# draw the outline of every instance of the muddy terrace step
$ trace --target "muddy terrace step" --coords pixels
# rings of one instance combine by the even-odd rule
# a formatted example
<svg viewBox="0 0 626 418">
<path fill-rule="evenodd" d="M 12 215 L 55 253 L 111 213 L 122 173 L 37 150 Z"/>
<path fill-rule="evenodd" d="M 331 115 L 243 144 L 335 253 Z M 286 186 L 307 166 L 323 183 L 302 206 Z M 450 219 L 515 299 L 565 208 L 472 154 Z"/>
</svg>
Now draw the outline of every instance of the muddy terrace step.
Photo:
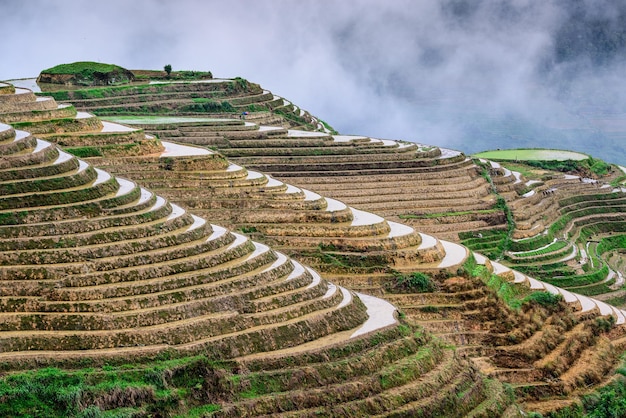
<svg viewBox="0 0 626 418">
<path fill-rule="evenodd" d="M 94 260 L 87 264 L 77 263 L 68 263 L 41 265 L 26 265 L 8 266 L 4 268 L 0 277 L 5 280 L 14 280 L 38 277 L 50 279 L 64 279 L 60 282 L 65 286 L 79 286 L 102 285 L 124 281 L 143 280 L 149 273 L 153 277 L 166 276 L 170 274 L 186 272 L 194 268 L 207 268 L 212 264 L 218 264 L 241 256 L 240 252 L 249 253 L 252 249 L 252 244 L 241 239 L 233 241 L 233 245 L 223 248 L 229 243 L 219 239 L 215 239 L 205 243 L 204 247 L 210 248 L 215 245 L 217 251 L 210 258 L 205 255 L 206 259 L 200 254 L 194 254 L 195 248 L 188 249 L 184 244 L 180 252 L 168 254 L 165 250 L 163 255 L 147 253 L 149 255 L 134 254 L 124 257 L 106 259 Z M 142 258 L 152 261 L 154 265 L 141 264 Z M 72 289 L 62 288 L 58 292 L 72 291 Z M 96 295 L 89 298 L 101 298 L 105 295 Z M 92 289 L 82 289 L 87 292 L 92 292 Z"/>
<path fill-rule="evenodd" d="M 101 126 L 97 130 L 45 134 L 40 136 L 65 146 L 82 146 L 99 145 L 103 142 L 107 145 L 126 143 L 131 143 L 135 141 L 141 141 L 146 139 L 144 132 L 139 129 L 131 128 L 126 126 L 105 121 L 103 121 Z"/>
<path fill-rule="evenodd" d="M 443 304 L 439 305 L 406 305 L 402 306 L 402 311 L 411 319 L 419 321 L 442 320 L 461 320 L 465 319 L 465 314 L 466 308 L 464 304 Z"/>
<path fill-rule="evenodd" d="M 159 227 L 165 229 L 170 220 L 163 218 L 171 214 L 171 206 L 159 201 L 153 194 L 140 192 L 136 188 L 120 195 L 114 192 L 99 200 L 76 205 L 72 204 L 56 208 L 52 207 L 40 209 L 33 209 L 17 220 L 8 219 L 2 227 L 4 238 L 11 238 L 28 237 L 32 239 L 38 237 L 68 234 L 92 234 L 98 236 L 93 231 L 109 228 L 116 229 L 121 232 L 120 226 L 135 225 L 135 229 L 143 229 L 147 232 L 146 225 L 152 227 L 155 223 L 159 223 Z M 121 206 L 119 210 L 106 209 L 113 204 L 122 204 L 137 201 L 126 207 Z M 73 215 L 88 212 L 92 216 L 78 219 L 70 219 Z M 104 217 L 94 212 L 103 209 L 108 212 Z"/>
<path fill-rule="evenodd" d="M 13 141 L 15 137 L 16 133 L 14 129 L 9 125 L 1 123 L 0 124 L 0 142 L 11 141 Z"/>
<path fill-rule="evenodd" d="M 374 194 L 366 189 L 359 194 L 354 194 L 349 198 L 351 204 L 358 205 L 375 205 L 381 203 L 389 203 L 393 205 L 399 205 L 406 201 L 416 202 L 416 206 L 420 207 L 418 196 L 424 196 L 424 200 L 438 200 L 438 206 L 443 206 L 447 204 L 451 201 L 458 201 L 463 202 L 470 198 L 477 200 L 489 195 L 489 190 L 487 185 L 482 184 L 477 187 L 464 190 L 441 192 L 437 190 L 428 192 L 417 193 L 413 193 L 409 190 L 397 189 L 394 193 Z M 346 195 L 341 195 L 344 200 Z M 463 209 L 463 206 L 458 207 Z"/>
<path fill-rule="evenodd" d="M 24 177 L 23 170 L 27 170 L 35 177 L 49 177 L 70 171 L 79 169 L 79 161 L 70 154 L 62 151 L 58 151 L 55 153 L 46 151 L 44 158 L 48 158 L 40 164 L 35 164 L 27 166 L 17 167 L 14 169 L 0 169 L 0 178 L 2 181 L 17 180 Z"/>
<path fill-rule="evenodd" d="M 76 116 L 72 118 L 53 119 L 37 121 L 16 122 L 12 124 L 19 129 L 26 129 L 33 134 L 40 135 L 59 133 L 99 131 L 102 127 L 102 123 L 97 116 L 84 112 L 77 112 Z"/>
<path fill-rule="evenodd" d="M 385 180 L 374 182 L 354 178 L 340 179 L 334 179 L 337 181 L 321 181 L 316 178 L 304 179 L 306 178 L 298 178 L 297 182 L 302 185 L 314 188 L 319 191 L 334 193 L 339 193 L 343 196 L 359 196 L 366 190 L 376 191 L 380 195 L 390 195 L 397 194 L 397 190 L 401 190 L 408 193 L 427 193 L 440 192 L 444 198 L 446 192 L 458 190 L 459 184 L 462 184 L 471 189 L 480 187 L 486 183 L 484 179 L 479 177 L 472 178 L 466 175 L 455 177 L 449 177 L 446 173 L 446 179 L 436 184 L 424 181 L 417 180 L 405 181 L 399 181 L 398 176 L 390 176 Z M 381 186 L 385 184 L 394 185 L 394 189 L 386 189 Z M 358 184 L 359 188 L 355 191 L 354 184 Z"/>
<path fill-rule="evenodd" d="M 56 108 L 47 110 L 35 111 L 19 111 L 8 113 L 0 113 L 0 122 L 7 123 L 19 122 L 27 120 L 28 121 L 40 121 L 54 119 L 71 118 L 76 115 L 76 110 L 72 105 L 66 104 L 60 104 Z"/>
<path fill-rule="evenodd" d="M 253 165 L 245 159 L 250 158 L 262 164 L 264 159 L 281 158 L 290 158 L 302 160 L 317 158 L 319 163 L 314 160 L 309 160 L 308 163 L 316 165 L 323 169 L 327 166 L 322 165 L 329 160 L 334 160 L 338 164 L 344 164 L 365 163 L 372 160 L 372 155 L 376 155 L 375 160 L 380 161 L 384 160 L 403 161 L 413 158 L 408 152 L 397 152 L 395 148 L 381 147 L 362 147 L 346 146 L 332 142 L 328 145 L 322 144 L 301 144 L 295 145 L 275 143 L 273 147 L 258 148 L 257 144 L 249 144 L 249 147 L 237 147 L 223 148 L 219 151 L 229 157 L 242 159 L 246 165 Z"/>
<path fill-rule="evenodd" d="M 13 92 L 9 93 L 9 90 L 5 90 L 5 94 L 1 93 L 2 89 L 2 86 L 0 86 L 0 104 L 19 104 L 17 103 L 25 104 L 33 102 L 39 98 L 30 90 L 25 88 L 14 88 Z"/>
<path fill-rule="evenodd" d="M 449 293 L 442 290 L 436 292 L 428 293 L 391 294 L 387 294 L 386 298 L 390 301 L 397 304 L 414 303 L 424 304 L 461 303 L 467 301 L 481 299 L 487 295 L 487 291 L 482 288 L 478 288 L 470 290 L 453 293 Z"/>
<path fill-rule="evenodd" d="M 10 254 L 3 254 L 1 258 L 3 264 L 25 264 L 29 260 L 37 259 L 42 263 L 51 263 L 46 257 L 59 257 L 59 262 L 73 260 L 88 260 L 97 258 L 158 249 L 170 245 L 174 241 L 179 244 L 190 242 L 211 234 L 212 226 L 202 219 L 192 215 L 193 223 L 180 219 L 185 221 L 173 224 L 171 229 L 161 228 L 163 233 L 156 236 L 147 233 L 143 234 L 141 239 L 133 238 L 124 240 L 124 235 L 117 233 L 121 230 L 116 228 L 118 241 L 107 240 L 107 235 L 101 230 L 94 234 L 98 237 L 93 239 L 98 244 L 88 244 L 89 234 L 85 237 L 85 241 L 81 242 L 76 235 L 71 240 L 63 241 L 62 236 L 54 238 L 49 236 L 39 240 L 33 239 L 21 239 L 13 245 L 14 252 Z M 11 244 L 3 242 L 1 249 L 7 247 Z M 22 243 L 29 248 L 20 248 Z"/>
<path fill-rule="evenodd" d="M 109 193 L 103 193 L 95 198 L 86 202 L 73 202 L 62 205 L 37 207 L 27 211 L 23 211 L 17 219 L 9 218 L 5 220 L 6 224 L 3 228 L 6 237 L 53 235 L 59 235 L 65 233 L 82 233 L 110 227 L 119 227 L 137 224 L 147 224 L 168 216 L 171 212 L 171 206 L 161 198 L 152 199 L 152 193 L 143 194 L 144 200 L 138 200 L 136 205 L 131 205 L 129 209 L 120 208 L 118 212 L 112 209 L 112 205 L 118 204 L 122 205 L 134 200 L 138 197 L 136 192 L 131 191 L 124 195 L 117 195 L 117 183 L 115 180 Z M 76 219 L 71 217 L 81 213 L 90 215 Z M 103 210 L 107 211 L 104 213 L 98 213 Z M 55 221 L 51 225 L 50 221 Z"/>
<path fill-rule="evenodd" d="M 273 241 L 287 245 L 292 245 L 306 247 L 315 246 L 321 242 L 336 249 L 330 252 L 341 252 L 345 255 L 353 255 L 358 258 L 358 252 L 377 252 L 370 255 L 374 257 L 395 258 L 415 256 L 419 256 L 420 252 L 429 251 L 428 249 L 421 251 L 417 246 L 420 242 L 420 235 L 411 228 L 407 227 L 403 230 L 397 230 L 394 228 L 387 234 L 376 235 L 372 234 L 359 237 L 347 237 L 343 236 L 333 237 L 325 237 L 324 235 L 312 236 L 301 236 L 273 235 L 269 236 Z M 363 256 L 368 256 L 368 254 L 363 254 Z M 355 254 L 347 254 L 353 252 Z"/>
<path fill-rule="evenodd" d="M 47 165 L 58 159 L 61 152 L 58 148 L 51 143 L 44 141 L 38 140 L 36 148 L 10 155 L 4 155 L 4 158 L 0 160 L 0 169 L 3 170 L 12 170 L 11 171 L 43 165 Z"/>
<path fill-rule="evenodd" d="M 0 81 L 0 95 L 11 95 L 15 94 L 16 89 L 15 88 L 13 85 L 6 83 L 1 83 Z"/>
<path fill-rule="evenodd" d="M 225 169 L 217 170 L 196 170 L 174 171 L 168 172 L 168 177 L 179 180 L 215 180 L 219 181 L 224 180 L 238 180 L 247 178 L 249 174 L 248 170 L 235 164 L 230 164 Z M 118 166 L 110 167 L 117 171 L 124 172 L 126 176 L 136 181 L 145 178 L 159 179 L 153 171 L 158 168 L 150 164 L 146 164 L 139 166 L 135 163 L 131 163 L 126 166 Z"/>
<path fill-rule="evenodd" d="M 326 184 L 335 185 L 339 185 L 343 188 L 349 188 L 356 182 L 360 184 L 363 183 L 367 187 L 386 182 L 396 182 L 399 184 L 415 184 L 444 185 L 457 180 L 455 179 L 465 179 L 469 180 L 477 177 L 476 168 L 469 159 L 461 163 L 428 167 L 428 170 L 438 169 L 436 171 L 414 170 L 404 170 L 401 176 L 396 173 L 385 174 L 385 172 L 378 174 L 361 175 L 354 173 L 348 177 L 335 176 L 339 178 L 326 179 L 317 177 L 292 175 L 291 176 L 299 179 L 299 184 L 305 185 L 310 184 L 320 185 L 317 187 L 322 187 Z"/>
<path fill-rule="evenodd" d="M 179 215 L 175 214 L 170 219 L 182 218 L 180 227 L 176 224 L 171 231 L 165 231 L 159 236 L 153 239 L 149 236 L 145 236 L 145 243 L 136 239 L 126 242 L 120 238 L 114 243 L 104 241 L 102 232 L 98 231 L 100 241 L 98 245 L 84 245 L 72 247 L 62 247 L 63 240 L 56 242 L 54 246 L 43 249 L 29 249 L 2 256 L 3 263 L 18 264 L 27 264 L 33 260 L 37 260 L 41 264 L 49 264 L 104 259 L 109 257 L 141 253 L 145 251 L 156 251 L 166 246 L 172 248 L 179 246 L 186 245 L 190 250 L 211 235 L 212 228 L 203 220 L 199 222 L 197 217 L 189 216 L 184 220 L 184 214 Z M 68 240 L 69 245 L 75 245 L 75 240 Z M 118 234 L 119 238 L 124 235 Z M 118 227 L 117 231 L 122 231 Z M 55 261 L 58 256 L 59 260 Z"/>
<path fill-rule="evenodd" d="M 493 223 L 497 226 L 504 216 L 503 212 L 493 212 L 489 213 L 485 213 L 462 215 L 445 215 L 420 218 L 412 218 L 409 216 L 404 216 L 400 215 L 402 222 L 421 230 L 427 233 L 439 236 L 443 238 L 440 234 L 448 232 L 470 232 L 475 233 L 484 230 L 493 230 Z M 491 242 L 495 247 L 500 241 L 499 239 Z M 435 233 L 436 230 L 439 234 Z"/>
<path fill-rule="evenodd" d="M 7 141 L 0 144 L 0 155 L 8 156 L 16 154 L 21 154 L 32 153 L 34 148 L 39 144 L 44 142 L 34 137 L 30 133 L 23 131 L 14 131 L 13 141 Z"/>
<path fill-rule="evenodd" d="M 230 156 L 234 161 L 255 169 L 284 177 L 296 175 L 301 176 L 303 172 L 310 176 L 331 176 L 362 175 L 401 174 L 417 170 L 424 171 L 441 171 L 437 164 L 430 160 L 416 160 L 409 152 L 403 153 L 388 152 L 376 155 L 375 159 L 369 154 L 320 155 L 306 156 L 295 155 L 289 156 L 248 156 L 238 157 L 234 155 Z"/>
<path fill-rule="evenodd" d="M 41 312 L 64 312 L 68 310 L 75 312 L 122 312 L 185 302 L 191 302 L 208 298 L 214 298 L 216 306 L 237 307 L 241 305 L 235 298 L 247 298 L 262 297 L 286 286 L 291 287 L 306 286 L 310 279 L 296 271 L 284 255 L 280 255 L 275 261 L 271 259 L 253 270 L 236 275 L 214 280 L 207 278 L 195 282 L 178 280 L 179 287 L 174 287 L 170 289 L 162 289 L 155 292 L 126 297 L 117 297 L 112 299 L 71 301 L 43 301 L 39 298 L 29 300 L 27 305 L 33 310 L 37 310 Z M 2 311 L 7 311 L 14 308 L 14 302 L 20 302 L 16 299 L 2 298 Z"/>
<path fill-rule="evenodd" d="M 435 175 L 442 176 L 442 166 L 428 166 L 418 167 L 398 168 L 398 161 L 387 166 L 381 166 L 375 163 L 364 166 L 363 164 L 354 163 L 338 162 L 332 165 L 334 169 L 329 171 L 327 167 L 321 167 L 314 162 L 310 163 L 305 161 L 295 161 L 293 165 L 299 167 L 299 171 L 279 162 L 270 164 L 256 159 L 242 157 L 241 159 L 233 158 L 232 159 L 253 168 L 272 174 L 279 178 L 301 177 L 304 173 L 310 178 L 324 177 L 331 178 L 337 178 L 353 176 L 379 176 L 400 175 L 404 176 L 422 172 L 431 173 Z M 312 167 L 306 168 L 307 165 Z"/>
<path fill-rule="evenodd" d="M 13 103 L 1 99 L 7 96 L 0 95 L 0 115 L 10 113 L 33 111 L 43 111 L 57 109 L 58 105 L 52 98 L 46 97 L 35 98 L 31 101 L 21 101 Z"/>
<path fill-rule="evenodd" d="M 98 170 L 79 160 L 79 165 L 75 169 L 53 174 L 48 176 L 40 176 L 36 184 L 27 179 L 12 179 L 8 181 L 0 181 L 0 194 L 4 200 L 14 195 L 19 195 L 23 196 L 27 194 L 38 192 L 42 193 L 57 190 L 61 186 L 67 189 L 75 188 L 85 185 L 93 184 L 98 178 L 103 179 L 111 177 L 107 174 L 99 174 Z"/>
<path fill-rule="evenodd" d="M 551 412 L 558 411 L 565 408 L 576 407 L 580 402 L 577 398 L 565 399 L 556 399 L 551 399 L 536 401 L 527 401 L 522 404 L 523 409 L 539 413 L 546 415 Z"/>
<path fill-rule="evenodd" d="M 488 339 L 489 335 L 488 331 L 454 331 L 456 332 L 444 333 L 438 333 L 437 336 L 448 342 L 453 345 L 461 347 L 466 345 L 471 346 L 482 344 Z"/>
<path fill-rule="evenodd" d="M 464 332 L 468 330 L 472 325 L 470 322 L 462 319 L 441 319 L 437 320 L 433 320 L 420 322 L 420 323 L 426 330 L 435 334 L 451 333 Z"/>
<path fill-rule="evenodd" d="M 208 189 L 209 192 L 216 189 L 231 189 L 244 190 L 248 189 L 250 191 L 262 188 L 268 192 L 285 190 L 288 188 L 279 183 L 275 183 L 272 190 L 271 180 L 266 176 L 260 173 L 252 171 L 245 171 L 238 173 L 233 173 L 231 178 L 228 173 L 224 173 L 221 177 L 217 176 L 214 179 L 211 175 L 205 176 L 200 173 L 196 176 L 183 172 L 179 175 L 165 176 L 159 172 L 149 172 L 143 171 L 138 176 L 131 177 L 141 181 L 153 189 L 162 189 L 197 190 Z"/>
<path fill-rule="evenodd" d="M 321 217 L 316 220 L 320 225 L 312 224 L 303 218 L 303 223 L 288 223 L 289 219 L 284 219 L 283 223 L 261 224 L 256 225 L 257 229 L 270 236 L 297 236 L 302 238 L 309 237 L 335 238 L 338 246 L 340 241 L 352 238 L 392 238 L 392 229 L 388 222 L 381 218 L 370 221 L 373 223 L 359 224 L 355 222 L 354 214 L 354 210 L 350 211 L 342 211 L 346 216 L 346 220 L 342 222 L 334 216 L 327 217 L 328 221 L 323 223 Z M 279 216 L 276 221 L 281 221 Z"/>
</svg>

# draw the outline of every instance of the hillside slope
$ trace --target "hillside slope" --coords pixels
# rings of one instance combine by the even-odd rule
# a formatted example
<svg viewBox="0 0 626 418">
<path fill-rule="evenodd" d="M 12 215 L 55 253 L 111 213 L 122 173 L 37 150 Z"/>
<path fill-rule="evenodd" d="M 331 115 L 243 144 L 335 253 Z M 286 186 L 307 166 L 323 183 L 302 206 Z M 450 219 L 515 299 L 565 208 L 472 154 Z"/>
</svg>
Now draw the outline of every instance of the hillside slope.
<svg viewBox="0 0 626 418">
<path fill-rule="evenodd" d="M 285 183 L 231 162 L 222 156 L 201 148 L 164 143 L 145 135 L 141 130 L 105 123 L 98 129 L 58 131 L 49 127 L 74 126 L 66 120 L 39 117 L 25 111 L 29 105 L 22 109 L 6 108 L 0 116 L 40 129 L 48 139 L 65 145 L 67 150 L 83 156 L 89 161 L 154 186 L 181 204 L 194 206 L 208 216 L 223 216 L 244 230 L 303 259 L 317 262 L 325 277 L 331 277 L 345 285 L 388 297 L 398 304 L 411 324 L 420 324 L 461 347 L 457 352 L 473 359 L 474 367 L 463 366 L 468 371 L 439 396 L 414 398 L 418 386 L 408 383 L 417 376 L 413 371 L 397 382 L 408 386 L 397 390 L 383 380 L 379 389 L 372 380 L 360 380 L 358 384 L 376 391 L 390 389 L 362 402 L 338 385 L 335 414 L 383 414 L 394 396 L 400 394 L 405 406 L 393 403 L 399 414 L 431 410 L 434 404 L 446 416 L 447 393 L 467 392 L 466 409 L 454 407 L 459 415 L 488 416 L 498 413 L 512 414 L 509 397 L 502 394 L 496 383 L 487 383 L 472 370 L 479 369 L 495 378 L 514 384 L 519 397 L 530 410 L 548 411 L 575 404 L 580 395 L 610 378 L 620 350 L 624 313 L 605 304 L 546 285 L 468 252 L 463 247 L 419 233 L 415 229 L 351 207 L 295 185 Z M 280 127 L 264 128 L 237 119 L 202 124 L 230 132 L 244 132 L 241 149 L 279 149 L 292 139 L 297 145 L 290 160 L 297 167 L 297 148 L 308 146 L 330 155 L 349 156 L 346 145 L 356 148 L 371 146 L 370 155 L 385 155 L 391 149 L 388 167 L 393 170 L 395 154 L 429 152 L 426 146 L 407 146 L 401 142 L 284 130 Z M 324 413 L 329 398 L 325 395 L 312 400 L 309 395 L 298 394 L 300 387 L 281 384 L 261 389 L 247 365 L 250 360 L 261 362 L 254 369 L 264 372 L 258 376 L 281 375 L 285 362 L 272 367 L 262 355 L 244 358 L 243 376 L 232 379 L 244 382 L 228 396 L 222 386 L 218 395 L 224 414 L 241 414 L 252 409 L 259 414 L 290 408 L 302 409 L 301 415 Z M 556 369 L 545 364 L 583 336 L 587 349 L 576 348 Z M 325 167 L 342 167 L 367 161 L 367 151 L 358 150 L 364 157 L 355 161 L 338 159 Z M 547 305 L 535 302 L 533 289 L 542 290 L 538 295 L 562 295 L 548 300 Z M 467 161 L 460 153 L 435 151 L 433 155 Z M 251 387 L 255 388 L 254 400 L 245 400 L 239 396 Z M 252 131 L 278 134 L 250 139 Z M 417 285 L 424 277 L 432 283 L 430 289 Z M 281 118 L 279 114 L 263 112 L 261 118 Z M 509 292 L 516 293 L 518 302 L 510 303 Z M 310 250 L 317 246 L 321 256 L 313 257 Z M 529 349 L 539 342 L 543 348 L 529 353 Z M 415 274 L 421 271 L 431 273 L 434 278 Z M 288 350 L 280 356 L 293 357 L 294 351 Z M 303 352 L 320 348 L 305 345 Z M 280 397 L 264 391 L 285 392 Z M 165 146 L 165 152 L 153 147 Z"/>
</svg>

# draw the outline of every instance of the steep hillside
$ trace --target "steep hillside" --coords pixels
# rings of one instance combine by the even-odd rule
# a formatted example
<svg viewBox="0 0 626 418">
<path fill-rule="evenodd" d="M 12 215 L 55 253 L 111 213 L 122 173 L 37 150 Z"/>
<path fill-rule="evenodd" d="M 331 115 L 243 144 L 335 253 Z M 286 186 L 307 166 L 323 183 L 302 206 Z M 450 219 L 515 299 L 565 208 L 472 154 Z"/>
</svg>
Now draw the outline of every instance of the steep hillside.
<svg viewBox="0 0 626 418">
<path fill-rule="evenodd" d="M 587 295 L 593 295 L 624 307 L 622 288 L 626 271 L 623 256 L 625 247 L 623 242 L 626 190 L 624 186 L 624 173 L 620 167 L 604 166 L 599 175 L 573 161 L 557 162 L 542 162 L 543 167 L 559 166 L 572 168 L 574 174 L 564 174 L 536 167 L 539 163 L 531 160 L 527 164 L 506 162 L 497 163 L 482 160 L 500 196 L 506 201 L 510 214 L 510 231 L 493 231 L 471 232 L 462 234 L 464 244 L 491 257 L 501 258 L 505 264 L 553 284 Z M 519 192 L 509 191 L 515 183 L 525 185 Z"/>
<path fill-rule="evenodd" d="M 242 79 L 226 80 L 215 79 L 205 82 L 144 85 L 129 89 L 121 88 L 50 92 L 58 100 L 68 100 L 80 110 L 92 111 L 100 115 L 120 115 L 116 120 L 131 122 L 163 138 L 185 143 L 212 147 L 219 150 L 235 163 L 270 174 L 283 181 L 300 185 L 327 196 L 339 199 L 359 209 L 371 211 L 395 221 L 401 220 L 426 233 L 434 233 L 443 238 L 458 241 L 458 232 L 495 227 L 506 228 L 504 213 L 497 205 L 489 184 L 472 161 L 460 152 L 424 145 L 362 137 L 332 135 L 332 128 L 287 100 Z M 204 121 L 191 122 L 125 117 L 124 115 L 158 115 L 203 117 Z M 361 190 L 355 192 L 353 184 L 363 184 Z M 318 133 L 303 133 L 298 130 L 316 130 Z M 206 117 L 224 119 L 230 120 L 206 120 Z"/>
<path fill-rule="evenodd" d="M 230 161 L 233 157 L 254 159 L 259 152 L 267 162 L 273 159 L 288 172 L 296 172 L 299 163 L 306 167 L 308 157 L 316 157 L 315 167 L 318 172 L 330 171 L 338 181 L 355 166 L 366 181 L 368 159 L 376 171 L 382 167 L 390 174 L 421 168 L 435 180 L 451 171 L 437 167 L 461 163 L 459 170 L 474 173 L 478 188 L 483 181 L 489 197 L 492 186 L 473 162 L 457 152 L 393 141 L 290 130 L 280 127 L 260 127 L 249 120 L 255 118 L 285 120 L 280 114 L 266 111 L 244 115 L 248 119 L 192 120 L 138 117 L 139 128 L 196 144 L 209 139 L 222 148 L 226 157 L 203 148 L 157 141 L 141 131 L 106 122 L 100 128 L 81 131 L 62 130 L 70 122 L 52 118 L 28 120 L 32 114 L 8 107 L 0 117 L 16 120 L 26 128 L 31 122 L 49 140 L 68 146 L 67 150 L 101 167 L 128 176 L 211 219 L 224 218 L 230 224 L 283 251 L 315 264 L 324 276 L 343 285 L 390 298 L 399 306 L 410 325 L 419 324 L 458 346 L 455 356 L 471 357 L 474 367 L 463 366 L 465 371 L 438 393 L 422 392 L 424 387 L 410 382 L 419 375 L 392 367 L 378 376 L 369 367 L 357 381 L 315 380 L 336 390 L 332 398 L 325 390 L 305 390 L 307 384 L 291 377 L 305 364 L 319 361 L 305 352 L 321 348 L 317 344 L 303 345 L 303 360 L 294 359 L 294 349 L 276 353 L 285 359 L 272 364 L 264 353 L 241 357 L 242 364 L 221 367 L 220 376 L 228 376 L 228 391 L 221 379 L 215 397 L 224 415 L 284 411 L 285 415 L 328 413 L 343 415 L 384 414 L 392 407 L 398 415 L 441 411 L 441 415 L 495 416 L 516 414 L 509 397 L 495 381 L 486 381 L 473 367 L 501 381 L 512 383 L 518 396 L 528 410 L 551 411 L 578 404 L 580 396 L 609 381 L 622 345 L 624 312 L 609 305 L 545 284 L 477 255 L 472 256 L 464 247 L 418 232 L 415 228 L 360 210 L 301 187 L 300 183 L 288 184 Z M 504 219 L 505 209 L 498 207 L 474 210 L 467 208 L 467 214 L 499 215 Z M 374 179 L 371 189 L 352 186 L 366 203 L 378 190 Z M 454 195 L 452 185 L 441 196 L 448 194 L 451 201 L 448 211 L 457 210 L 462 194 Z M 198 135 L 178 135 L 188 128 L 199 128 Z M 426 191 L 405 192 L 415 201 Z M 177 384 L 166 376 L 164 385 L 172 390 Z M 357 386 L 377 395 L 356 394 Z M 585 340 L 585 347 L 571 348 L 577 340 Z M 164 146 L 165 152 L 142 145 L 144 141 L 155 147 Z M 552 357 L 563 358 L 557 367 L 552 367 Z M 285 365 L 295 362 L 295 369 L 285 373 Z M 387 383 L 388 372 L 399 377 Z M 511 193 L 521 186 L 514 181 Z M 425 371 L 422 361 L 413 364 Z M 326 373 L 316 367 L 314 375 Z M 359 296 L 367 306 L 368 296 Z"/>
<path fill-rule="evenodd" d="M 398 324 L 393 305 L 375 297 L 357 294 L 323 280 L 315 271 L 262 244 L 212 224 L 131 181 L 115 177 L 26 132 L 0 124 L 0 203 L 2 239 L 2 321 L 0 333 L 2 368 L 12 373 L 0 386 L 4 415 L 26 415 L 45 410 L 48 417 L 107 412 L 147 416 L 220 411 L 227 416 L 261 415 L 275 412 L 364 414 L 397 411 L 422 415 L 433 409 L 461 415 L 477 408 L 516 414 L 511 398 L 497 382 L 488 382 L 468 361 L 417 328 Z M 170 169 L 204 170 L 219 166 L 223 159 L 204 149 L 156 141 L 157 151 L 145 149 L 143 162 L 165 162 Z M 112 142 L 95 148 L 119 157 L 126 148 L 123 136 L 138 138 L 136 132 L 103 124 L 104 131 L 69 136 L 72 143 L 94 139 Z M 80 370 L 62 371 L 57 369 L 23 374 L 17 370 L 45 366 L 67 367 Z M 4 96 L 17 100 L 22 92 L 3 86 Z M 39 392 L 25 391 L 24 387 L 38 387 Z M 74 391 L 71 397 L 61 398 L 66 391 Z M 448 392 L 435 391 L 443 383 Z M 14 114 L 8 106 L 2 114 Z M 126 156 L 132 160 L 134 148 Z"/>
<path fill-rule="evenodd" d="M 330 411 L 326 405 L 356 414 L 372 411 L 376 403 L 381 414 L 392 408 L 414 413 L 436 407 L 443 411 L 472 411 L 490 393 L 502 393 L 502 388 L 486 382 L 469 364 L 438 342 L 397 323 L 392 306 L 376 297 L 358 295 L 324 281 L 316 272 L 263 245 L 209 223 L 126 179 L 114 177 L 27 133 L 0 124 L 2 240 L 2 319 L 0 337 L 2 367 L 7 370 L 47 366 L 104 368 L 106 375 L 86 371 L 56 372 L 45 379 L 49 389 L 59 391 L 71 379 L 73 388 L 81 387 L 74 397 L 54 402 L 60 395 L 40 395 L 33 406 L 27 392 L 20 391 L 26 376 L 18 374 L 2 383 L 2 411 L 9 415 L 31 414 L 41 407 L 50 408 L 49 416 L 66 416 L 92 404 L 92 411 L 132 408 L 139 414 L 154 415 L 161 400 L 171 404 L 160 413 L 189 411 L 209 404 L 229 416 L 285 410 L 287 401 L 294 411 L 321 408 Z M 421 378 L 431 371 L 435 380 L 449 385 L 449 394 L 426 399 Z M 189 165 L 200 152 L 178 148 L 177 152 Z M 194 381 L 195 395 L 182 376 L 204 370 Z M 123 366 L 113 373 L 110 365 L 137 364 L 132 378 Z M 125 376 L 126 385 L 103 386 L 116 376 Z M 512 400 L 504 394 L 496 407 L 503 411 Z M 472 389 L 466 396 L 450 403 L 460 388 Z M 248 390 L 255 387 L 255 406 L 251 409 Z M 300 378 L 294 382 L 291 370 L 301 366 Z M 393 407 L 388 403 L 394 391 L 404 392 L 403 398 L 393 395 Z M 153 361 L 167 358 L 180 358 L 174 363 Z M 312 391 L 303 397 L 305 386 Z"/>
</svg>

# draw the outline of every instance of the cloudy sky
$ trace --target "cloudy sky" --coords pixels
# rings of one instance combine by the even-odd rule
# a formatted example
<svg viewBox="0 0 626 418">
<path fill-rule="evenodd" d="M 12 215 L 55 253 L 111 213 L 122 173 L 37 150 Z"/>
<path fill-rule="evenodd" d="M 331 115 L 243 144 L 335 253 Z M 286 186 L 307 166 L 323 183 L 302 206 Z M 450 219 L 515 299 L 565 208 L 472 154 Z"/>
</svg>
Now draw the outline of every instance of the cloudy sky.
<svg viewBox="0 0 626 418">
<path fill-rule="evenodd" d="M 85 0 L 0 0 L 2 58 L 0 62 L 0 80 L 36 76 L 41 70 L 61 63 L 86 60 L 114 63 L 130 69 L 161 69 L 168 63 L 175 69 L 211 70 L 216 77 L 245 77 L 311 111 L 342 132 L 444 145 L 471 152 L 490 147 L 553 146 L 578 149 L 626 165 L 626 117 L 626 101 L 624 53 L 626 6 L 617 0 L 272 0 L 181 0 L 177 1 L 147 0 L 93 2 Z M 598 46 L 598 27 L 602 44 Z"/>
</svg>

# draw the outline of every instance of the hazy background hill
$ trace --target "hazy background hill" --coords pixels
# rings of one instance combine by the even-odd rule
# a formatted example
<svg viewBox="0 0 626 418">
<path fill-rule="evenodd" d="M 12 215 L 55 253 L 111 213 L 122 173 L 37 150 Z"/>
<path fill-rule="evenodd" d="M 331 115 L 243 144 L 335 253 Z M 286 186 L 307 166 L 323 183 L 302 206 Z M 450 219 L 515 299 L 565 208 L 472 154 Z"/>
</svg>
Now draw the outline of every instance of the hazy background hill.
<svg viewBox="0 0 626 418">
<path fill-rule="evenodd" d="M 626 164 L 626 58 L 626 3 L 615 0 L 437 0 L 380 2 L 375 0 L 317 1 L 195 1 L 165 2 L 144 0 L 130 3 L 119 0 L 93 4 L 72 0 L 61 2 L 0 0 L 3 18 L 2 37 L 6 40 L 0 65 L 0 79 L 33 76 L 43 69 L 60 63 L 84 60 L 115 63 L 128 68 L 159 68 L 171 63 L 174 69 L 211 70 L 216 77 L 244 76 L 287 98 L 329 122 L 341 132 L 411 140 L 449 146 L 471 152 L 491 148 L 522 147 L 555 147 L 577 149 L 620 164 Z"/>
</svg>

